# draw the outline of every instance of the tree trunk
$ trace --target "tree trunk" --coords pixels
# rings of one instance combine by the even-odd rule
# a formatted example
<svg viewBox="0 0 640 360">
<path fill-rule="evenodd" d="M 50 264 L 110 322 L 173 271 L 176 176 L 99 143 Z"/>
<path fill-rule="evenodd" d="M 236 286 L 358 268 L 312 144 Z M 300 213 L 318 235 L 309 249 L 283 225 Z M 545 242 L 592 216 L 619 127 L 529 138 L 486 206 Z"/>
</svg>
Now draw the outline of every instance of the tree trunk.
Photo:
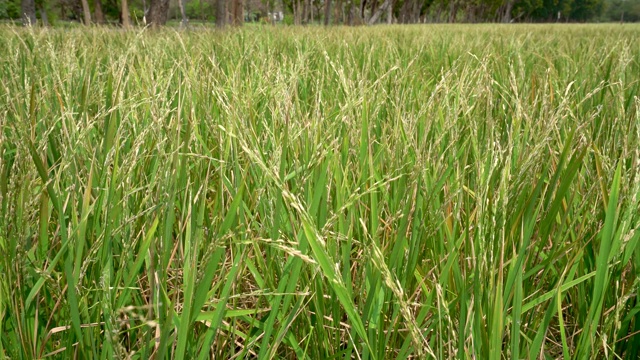
<svg viewBox="0 0 640 360">
<path fill-rule="evenodd" d="M 301 3 L 302 9 L 301 7 L 300 22 L 302 24 L 306 24 L 307 22 L 308 1 L 309 0 L 302 0 L 302 5 Z"/>
<path fill-rule="evenodd" d="M 216 25 L 219 29 L 220 28 L 224 27 L 226 22 L 226 1 L 224 0 L 216 0 Z"/>
<path fill-rule="evenodd" d="M 298 26 L 301 25 L 302 21 L 302 7 L 301 0 L 294 0 L 294 25 Z"/>
<path fill-rule="evenodd" d="M 457 5 L 455 0 L 450 0 L 450 6 L 449 19 L 449 23 L 455 23 L 456 21 L 457 10 Z"/>
<path fill-rule="evenodd" d="M 151 0 L 150 3 L 149 16 L 148 20 L 152 27 L 162 26 L 166 24 L 168 16 L 169 0 Z"/>
<path fill-rule="evenodd" d="M 370 3 L 369 13 L 366 21 L 368 24 L 372 16 L 376 13 L 379 6 L 379 0 L 371 0 Z"/>
<path fill-rule="evenodd" d="M 410 23 L 410 11 L 412 4 L 411 6 L 412 1 L 407 0 L 405 1 L 404 1 L 400 9 L 398 21 L 399 23 L 406 24 Z"/>
<path fill-rule="evenodd" d="M 126 29 L 131 27 L 130 17 L 128 5 L 128 0 L 122 0 L 121 7 L 121 12 L 122 27 Z"/>
<path fill-rule="evenodd" d="M 42 4 L 38 6 L 38 11 L 39 11 L 43 26 L 49 26 L 49 23 L 47 14 L 43 4 Z"/>
<path fill-rule="evenodd" d="M 82 8 L 83 8 L 84 22 L 85 25 L 91 25 L 91 14 L 88 2 L 88 0 L 81 0 Z"/>
<path fill-rule="evenodd" d="M 480 21 L 485 21 L 487 20 L 486 13 L 486 5 L 483 3 L 482 3 L 477 7 L 476 19 L 480 19 Z"/>
<path fill-rule="evenodd" d="M 476 8 L 473 4 L 468 4 L 465 11 L 466 21 L 468 23 L 473 23 L 475 22 L 475 18 Z"/>
<path fill-rule="evenodd" d="M 103 24 L 106 22 L 102 8 L 101 0 L 95 0 L 94 4 L 95 4 L 94 16 L 97 24 Z"/>
<path fill-rule="evenodd" d="M 316 12 L 314 12 L 314 5 L 312 1 L 310 1 L 310 18 L 309 18 L 311 23 L 313 23 L 315 20 L 315 16 Z"/>
<path fill-rule="evenodd" d="M 188 20 L 185 13 L 185 9 L 184 4 L 185 0 L 179 0 L 179 6 L 181 14 L 181 22 L 180 27 L 182 28 L 186 28 L 188 25 Z"/>
<path fill-rule="evenodd" d="M 391 5 L 390 4 L 387 8 L 387 24 L 392 24 L 393 22 L 393 6 Z"/>
<path fill-rule="evenodd" d="M 442 20 L 442 12 L 444 11 L 443 6 L 444 5 L 439 5 L 436 13 L 436 17 L 435 21 L 436 23 L 440 23 Z"/>
<path fill-rule="evenodd" d="M 392 6 L 392 4 L 391 0 L 385 0 L 385 1 L 375 12 L 371 17 L 368 22 L 369 25 L 372 25 L 376 23 L 379 19 L 383 13 L 388 7 Z"/>
<path fill-rule="evenodd" d="M 506 7 L 502 21 L 504 23 L 510 23 L 512 19 L 512 12 L 514 4 L 514 0 L 508 0 L 506 4 Z"/>
<path fill-rule="evenodd" d="M 241 0 L 232 0 L 232 24 L 235 26 L 242 26 L 244 21 L 243 16 L 243 1 Z"/>
<path fill-rule="evenodd" d="M 421 4 L 416 0 L 414 0 L 412 3 L 413 6 L 411 19 L 412 23 L 418 23 L 420 22 L 421 10 Z"/>
<path fill-rule="evenodd" d="M 324 22 L 324 25 L 327 26 L 330 24 L 331 6 L 331 0 L 325 0 Z"/>
<path fill-rule="evenodd" d="M 36 8 L 34 0 L 21 0 L 21 9 L 22 15 L 23 25 L 28 26 L 37 26 Z"/>
</svg>

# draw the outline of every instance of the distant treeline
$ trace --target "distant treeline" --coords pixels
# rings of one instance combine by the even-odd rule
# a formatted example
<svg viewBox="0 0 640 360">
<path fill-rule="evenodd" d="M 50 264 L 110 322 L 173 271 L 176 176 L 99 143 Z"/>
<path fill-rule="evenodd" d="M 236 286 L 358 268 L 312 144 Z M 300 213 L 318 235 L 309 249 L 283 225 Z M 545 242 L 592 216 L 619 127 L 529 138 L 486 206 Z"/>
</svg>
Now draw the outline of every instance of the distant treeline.
<svg viewBox="0 0 640 360">
<path fill-rule="evenodd" d="M 191 20 L 214 22 L 219 26 L 240 25 L 246 21 L 281 22 L 288 24 L 340 24 L 353 25 L 383 23 L 410 23 L 547 22 L 640 22 L 640 0 L 0 0 L 0 19 L 11 19 L 25 23 L 50 25 L 62 21 L 79 21 L 85 23 L 129 25 L 133 23 L 162 25 L 172 19 L 181 20 L 184 26 Z"/>
</svg>

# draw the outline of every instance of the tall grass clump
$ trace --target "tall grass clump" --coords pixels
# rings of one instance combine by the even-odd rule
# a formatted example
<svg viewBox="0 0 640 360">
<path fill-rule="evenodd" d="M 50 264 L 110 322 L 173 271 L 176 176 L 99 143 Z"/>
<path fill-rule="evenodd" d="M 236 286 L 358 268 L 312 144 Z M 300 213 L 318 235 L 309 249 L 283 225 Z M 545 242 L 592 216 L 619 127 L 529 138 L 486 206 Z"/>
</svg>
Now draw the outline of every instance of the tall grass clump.
<svg viewBox="0 0 640 360">
<path fill-rule="evenodd" d="M 353 28 L 251 28 L 229 31 L 28 30 L 0 27 L 0 357 L 15 359 L 56 358 L 208 359 L 215 358 L 385 359 L 389 358 L 526 359 L 637 359 L 640 354 L 640 110 L 640 48 L 638 27 L 610 25 L 528 26 L 425 26 Z"/>
</svg>

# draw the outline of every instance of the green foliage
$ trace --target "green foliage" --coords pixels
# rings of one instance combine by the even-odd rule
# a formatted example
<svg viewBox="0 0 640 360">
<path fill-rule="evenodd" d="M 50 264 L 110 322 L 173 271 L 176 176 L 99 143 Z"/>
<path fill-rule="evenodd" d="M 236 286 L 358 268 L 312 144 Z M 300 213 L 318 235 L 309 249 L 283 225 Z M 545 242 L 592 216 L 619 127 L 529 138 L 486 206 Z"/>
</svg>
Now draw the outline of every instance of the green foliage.
<svg viewBox="0 0 640 360">
<path fill-rule="evenodd" d="M 619 21 L 623 20 L 629 22 L 636 22 L 640 21 L 640 0 L 609 0 L 606 4 L 606 9 L 607 9 L 605 17 L 606 21 Z"/>
<path fill-rule="evenodd" d="M 282 22 L 286 25 L 293 25 L 294 23 L 294 16 L 291 14 L 285 14 Z"/>
<path fill-rule="evenodd" d="M 0 2 L 0 19 L 20 19 L 21 5 L 19 0 L 4 0 Z"/>
<path fill-rule="evenodd" d="M 106 19 L 112 22 L 120 22 L 121 2 L 119 1 L 108 1 L 102 0 L 102 9 Z M 142 19 L 144 12 L 141 5 L 136 2 L 131 2 L 133 3 L 128 3 L 132 19 Z"/>
<path fill-rule="evenodd" d="M 198 19 L 211 21 L 215 21 L 215 17 L 213 15 L 215 11 L 211 2 L 204 0 L 190 0 L 185 2 L 185 10 L 186 16 L 190 19 Z M 204 14 L 210 14 L 204 18 L 203 16 Z"/>
<path fill-rule="evenodd" d="M 578 21 L 587 21 L 595 18 L 600 14 L 601 14 L 605 6 L 603 0 L 576 0 L 572 7 L 571 12 L 571 19 Z"/>
<path fill-rule="evenodd" d="M 115 30 L 97 28 L 43 29 L 0 28 L 0 140 L 0 358 L 258 358 L 263 359 L 512 358 L 637 359 L 640 352 L 640 211 L 640 84 L 636 76 L 640 71 L 640 26 L 605 25 L 397 26 L 341 28 L 250 26 L 233 31 Z"/>
</svg>

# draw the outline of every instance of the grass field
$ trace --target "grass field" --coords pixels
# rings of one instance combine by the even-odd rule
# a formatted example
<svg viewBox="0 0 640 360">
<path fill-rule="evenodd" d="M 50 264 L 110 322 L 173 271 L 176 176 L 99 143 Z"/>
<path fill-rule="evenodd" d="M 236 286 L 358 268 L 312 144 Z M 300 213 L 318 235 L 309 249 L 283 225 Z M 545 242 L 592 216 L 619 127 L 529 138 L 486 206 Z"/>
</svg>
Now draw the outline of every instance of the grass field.
<svg viewBox="0 0 640 360">
<path fill-rule="evenodd" d="M 637 359 L 640 353 L 640 26 L 600 25 L 442 26 L 349 28 L 252 28 L 224 31 L 28 30 L 5 26 L 0 29 L 0 354 L 13 359 L 56 358 L 206 359 L 210 358 L 357 359 L 455 358 L 464 359 Z"/>
</svg>

